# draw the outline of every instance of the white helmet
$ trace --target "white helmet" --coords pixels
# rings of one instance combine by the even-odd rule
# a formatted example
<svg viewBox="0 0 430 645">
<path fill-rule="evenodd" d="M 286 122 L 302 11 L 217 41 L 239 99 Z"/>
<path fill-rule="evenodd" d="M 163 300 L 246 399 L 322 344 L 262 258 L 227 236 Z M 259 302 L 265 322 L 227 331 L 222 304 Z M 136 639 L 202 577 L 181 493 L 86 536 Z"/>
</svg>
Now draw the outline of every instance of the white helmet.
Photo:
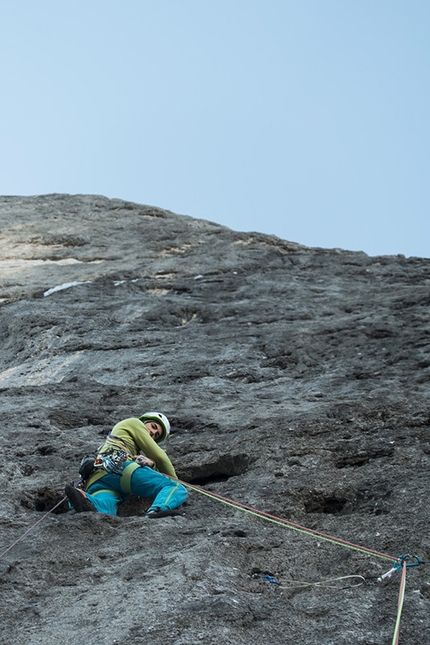
<svg viewBox="0 0 430 645">
<path fill-rule="evenodd" d="M 159 412 L 147 412 L 138 418 L 144 423 L 150 421 L 154 421 L 160 424 L 162 428 L 162 436 L 158 439 L 156 439 L 156 442 L 159 443 L 163 442 L 169 436 L 170 432 L 170 424 L 168 419 L 163 413 Z"/>
</svg>

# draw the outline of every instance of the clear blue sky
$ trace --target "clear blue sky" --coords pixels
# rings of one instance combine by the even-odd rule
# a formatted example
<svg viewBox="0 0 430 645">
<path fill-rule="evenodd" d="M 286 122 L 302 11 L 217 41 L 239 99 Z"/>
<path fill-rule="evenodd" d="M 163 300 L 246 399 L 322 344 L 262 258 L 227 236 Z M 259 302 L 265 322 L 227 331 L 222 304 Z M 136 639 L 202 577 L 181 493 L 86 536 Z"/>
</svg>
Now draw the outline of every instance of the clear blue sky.
<svg viewBox="0 0 430 645">
<path fill-rule="evenodd" d="M 311 246 L 365 251 L 368 255 L 397 254 L 430 257 L 430 0 L 72 0 L 3 0 L 0 10 L 1 97 L 0 104 L 0 195 L 33 195 L 57 192 L 99 194 L 157 206 L 194 217 L 208 219 L 242 231 L 259 231 Z"/>
</svg>

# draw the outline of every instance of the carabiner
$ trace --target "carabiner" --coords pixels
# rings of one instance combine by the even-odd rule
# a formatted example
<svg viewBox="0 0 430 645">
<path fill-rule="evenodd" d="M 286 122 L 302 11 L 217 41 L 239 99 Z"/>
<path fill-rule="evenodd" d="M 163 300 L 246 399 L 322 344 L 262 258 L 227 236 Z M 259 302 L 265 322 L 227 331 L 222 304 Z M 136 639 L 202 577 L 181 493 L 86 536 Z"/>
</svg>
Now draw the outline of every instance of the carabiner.
<svg viewBox="0 0 430 645">
<path fill-rule="evenodd" d="M 414 567 L 418 566 L 423 563 L 417 555 L 411 556 L 408 554 L 401 556 L 393 563 L 393 567 L 387 572 L 378 578 L 378 582 L 380 582 L 386 578 L 389 578 L 394 573 L 398 571 L 403 568 L 403 563 L 409 558 L 415 558 L 416 562 L 408 563 L 407 562 L 406 567 Z"/>
<path fill-rule="evenodd" d="M 422 564 L 422 562 L 420 558 L 416 555 L 410 556 L 412 555 L 407 554 L 406 555 L 400 556 L 399 557 L 397 563 L 397 565 L 395 565 L 396 570 L 398 570 L 402 568 L 404 562 L 409 558 L 414 558 L 416 562 L 406 563 L 407 568 L 420 566 L 418 565 Z"/>
<path fill-rule="evenodd" d="M 282 586 L 282 583 L 277 580 L 273 576 L 267 575 L 260 575 L 260 578 L 265 579 L 269 582 L 277 585 Z"/>
</svg>

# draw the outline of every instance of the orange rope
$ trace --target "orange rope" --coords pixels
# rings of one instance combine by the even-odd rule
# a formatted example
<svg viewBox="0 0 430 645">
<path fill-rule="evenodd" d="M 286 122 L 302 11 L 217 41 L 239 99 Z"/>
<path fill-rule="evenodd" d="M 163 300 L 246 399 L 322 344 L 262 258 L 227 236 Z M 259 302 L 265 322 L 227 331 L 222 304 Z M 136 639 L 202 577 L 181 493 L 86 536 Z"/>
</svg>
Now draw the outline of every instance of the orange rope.
<svg viewBox="0 0 430 645">
<path fill-rule="evenodd" d="M 181 481 L 182 484 L 189 488 L 207 496 L 227 504 L 235 508 L 239 508 L 259 517 L 268 519 L 270 521 L 284 525 L 292 529 L 302 533 L 309 534 L 327 541 L 337 544 L 381 558 L 395 561 L 397 558 L 382 552 L 367 548 L 342 539 L 303 526 L 298 524 L 256 509 L 247 505 L 240 503 L 228 498 L 212 492 L 208 492 L 206 489 Z"/>
</svg>

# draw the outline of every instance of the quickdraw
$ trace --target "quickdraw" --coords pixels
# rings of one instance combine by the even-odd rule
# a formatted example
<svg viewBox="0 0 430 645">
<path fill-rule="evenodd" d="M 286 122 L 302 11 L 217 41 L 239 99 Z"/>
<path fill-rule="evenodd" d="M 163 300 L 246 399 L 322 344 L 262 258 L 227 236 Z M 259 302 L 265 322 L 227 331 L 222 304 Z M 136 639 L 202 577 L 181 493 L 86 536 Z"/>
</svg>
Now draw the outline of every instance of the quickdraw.
<svg viewBox="0 0 430 645">
<path fill-rule="evenodd" d="M 404 562 L 407 568 L 420 566 L 423 562 L 418 556 L 414 555 L 405 554 L 400 556 L 394 563 L 392 568 L 384 574 L 378 578 L 378 583 L 385 579 L 391 577 L 392 574 L 402 569 Z M 415 560 L 414 562 L 406 563 L 407 558 L 412 558 Z"/>
<path fill-rule="evenodd" d="M 106 472 L 110 473 L 119 474 L 121 473 L 125 462 L 129 459 L 128 453 L 124 450 L 112 450 L 112 452 L 101 454 L 95 459 L 94 464 L 94 468 L 103 468 Z"/>
<path fill-rule="evenodd" d="M 94 468 L 96 469 L 103 468 L 107 473 L 121 474 L 125 462 L 131 458 L 123 444 L 130 443 L 125 440 L 117 437 L 110 432 L 105 442 L 112 445 L 111 449 L 105 452 L 99 453 L 94 461 Z"/>
</svg>

